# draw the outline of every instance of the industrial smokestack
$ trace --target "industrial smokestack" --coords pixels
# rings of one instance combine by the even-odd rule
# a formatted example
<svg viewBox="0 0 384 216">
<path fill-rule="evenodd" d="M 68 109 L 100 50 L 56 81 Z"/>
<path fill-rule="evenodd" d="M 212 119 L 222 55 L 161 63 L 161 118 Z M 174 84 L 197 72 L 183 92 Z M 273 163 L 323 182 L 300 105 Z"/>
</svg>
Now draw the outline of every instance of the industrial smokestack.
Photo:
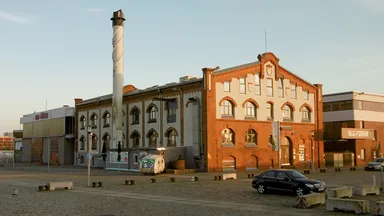
<svg viewBox="0 0 384 216">
<path fill-rule="evenodd" d="M 124 60 L 124 24 L 125 18 L 121 9 L 114 12 L 112 18 L 111 18 L 113 30 L 113 52 L 112 56 L 113 60 L 113 95 L 112 104 L 113 108 L 112 121 L 112 144 L 111 149 L 117 149 L 117 145 L 120 141 L 122 144 L 122 104 L 123 96 L 122 89 L 123 91 Z"/>
</svg>

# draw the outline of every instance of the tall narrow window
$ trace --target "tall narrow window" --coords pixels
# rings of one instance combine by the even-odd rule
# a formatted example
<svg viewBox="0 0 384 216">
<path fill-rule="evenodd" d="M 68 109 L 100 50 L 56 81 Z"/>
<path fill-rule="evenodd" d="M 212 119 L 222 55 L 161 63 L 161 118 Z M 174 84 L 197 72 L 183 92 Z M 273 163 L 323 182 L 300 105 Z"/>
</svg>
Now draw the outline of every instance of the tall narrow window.
<svg viewBox="0 0 384 216">
<path fill-rule="evenodd" d="M 233 116 L 233 106 L 231 102 L 227 100 L 223 101 L 223 102 L 221 106 L 222 106 L 222 115 L 231 116 Z"/>
<path fill-rule="evenodd" d="M 251 117 L 255 118 L 256 116 L 256 107 L 253 103 L 249 102 L 247 102 L 246 105 L 246 115 L 247 117 Z"/>
<path fill-rule="evenodd" d="M 309 92 L 305 90 L 303 92 L 303 96 L 304 100 L 309 100 Z"/>
<path fill-rule="evenodd" d="M 240 94 L 245 94 L 246 92 L 246 79 L 244 78 L 240 78 Z"/>
<path fill-rule="evenodd" d="M 283 98 L 284 96 L 284 91 L 283 78 L 279 78 L 278 83 L 278 87 L 279 93 L 278 93 L 280 98 Z"/>
<path fill-rule="evenodd" d="M 177 104 L 175 100 L 173 101 L 169 101 L 167 104 L 167 123 L 175 123 L 176 121 L 176 112 Z"/>
<path fill-rule="evenodd" d="M 256 95 L 260 95 L 261 93 L 261 87 L 260 78 L 260 74 L 258 73 L 256 74 L 255 75 L 255 93 Z"/>
<path fill-rule="evenodd" d="M 267 103 L 267 119 L 273 119 L 273 104 L 271 103 Z"/>
<path fill-rule="evenodd" d="M 296 99 L 297 97 L 296 86 L 297 85 L 292 83 L 291 86 L 291 98 Z"/>
<path fill-rule="evenodd" d="M 228 81 L 224 81 L 224 92 L 230 92 L 230 82 Z"/>
<path fill-rule="evenodd" d="M 267 96 L 272 97 L 273 97 L 273 79 L 269 78 L 265 81 L 267 81 L 267 88 L 266 86 L 267 90 L 266 88 L 267 92 Z"/>
</svg>

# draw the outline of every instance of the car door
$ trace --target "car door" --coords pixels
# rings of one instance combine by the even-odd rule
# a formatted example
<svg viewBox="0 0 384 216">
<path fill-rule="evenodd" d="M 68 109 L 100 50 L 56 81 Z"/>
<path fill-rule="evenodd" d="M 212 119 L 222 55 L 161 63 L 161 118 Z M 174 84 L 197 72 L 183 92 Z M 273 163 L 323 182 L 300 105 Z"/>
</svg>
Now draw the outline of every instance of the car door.
<svg viewBox="0 0 384 216">
<path fill-rule="evenodd" d="M 271 189 L 275 190 L 276 188 L 276 171 L 270 171 L 266 172 L 263 176 L 263 184 L 269 189 Z"/>
<path fill-rule="evenodd" d="M 276 188 L 277 190 L 286 191 L 291 191 L 293 186 L 292 187 L 292 182 L 291 182 L 289 177 L 282 171 L 277 171 L 276 174 L 276 184 L 275 182 Z"/>
</svg>

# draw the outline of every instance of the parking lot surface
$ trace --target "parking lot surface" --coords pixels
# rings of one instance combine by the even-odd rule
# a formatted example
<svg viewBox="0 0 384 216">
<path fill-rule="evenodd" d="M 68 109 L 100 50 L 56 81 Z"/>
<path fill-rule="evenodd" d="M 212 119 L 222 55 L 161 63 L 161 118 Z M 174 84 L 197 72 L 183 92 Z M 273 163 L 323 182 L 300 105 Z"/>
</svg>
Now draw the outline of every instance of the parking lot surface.
<svg viewBox="0 0 384 216">
<path fill-rule="evenodd" d="M 7 215 L 123 215 L 248 215 L 318 215 L 349 215 L 349 213 L 339 212 L 327 212 L 324 206 L 307 209 L 295 209 L 296 197 L 291 195 L 266 194 L 261 196 L 252 187 L 246 173 L 238 173 L 238 180 L 217 181 L 213 180 L 215 173 L 203 173 L 184 175 L 174 175 L 166 174 L 158 176 L 147 176 L 135 173 L 98 170 L 92 170 L 91 181 L 102 181 L 105 187 L 99 188 L 87 187 L 87 180 L 86 169 L 72 168 L 59 168 L 51 167 L 49 174 L 46 167 L 32 168 L 0 168 L 0 193 L 2 197 L 0 204 L 0 215 Z M 343 186 L 356 186 L 364 184 L 372 184 L 374 175 L 377 184 L 380 184 L 381 178 L 380 172 L 368 172 L 360 170 L 354 171 L 344 170 L 336 173 L 329 170 L 325 173 L 315 173 L 306 175 L 310 178 L 321 180 L 326 182 L 328 188 Z M 75 189 L 71 190 L 45 192 L 37 192 L 38 185 L 44 185 L 50 181 L 73 181 Z M 375 211 L 375 201 L 384 200 L 384 195 L 378 196 L 367 196 L 362 198 L 370 200 L 372 215 Z M 124 185 L 125 180 L 135 180 L 135 185 Z M 198 176 L 200 181 L 194 182 L 190 181 L 193 176 Z M 19 190 L 19 195 L 12 195 L 13 188 Z M 156 183 L 151 183 L 150 178 L 156 178 Z M 170 182 L 170 177 L 175 177 L 175 182 Z"/>
</svg>

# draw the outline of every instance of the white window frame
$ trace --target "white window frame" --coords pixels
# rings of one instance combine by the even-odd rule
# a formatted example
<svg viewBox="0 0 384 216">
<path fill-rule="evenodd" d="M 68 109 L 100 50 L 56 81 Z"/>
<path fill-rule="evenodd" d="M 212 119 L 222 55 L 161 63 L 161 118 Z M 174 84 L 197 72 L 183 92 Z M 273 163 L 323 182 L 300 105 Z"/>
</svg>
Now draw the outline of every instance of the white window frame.
<svg viewBox="0 0 384 216">
<path fill-rule="evenodd" d="M 292 83 L 291 86 L 291 98 L 293 99 L 297 99 L 297 88 L 296 84 Z"/>
<path fill-rule="evenodd" d="M 269 97 L 273 97 L 274 94 L 273 89 L 273 79 L 271 78 L 267 78 L 266 81 L 266 95 Z"/>
<path fill-rule="evenodd" d="M 230 88 L 231 90 L 230 85 L 230 81 L 224 81 L 223 84 L 224 92 L 230 92 Z"/>
<path fill-rule="evenodd" d="M 246 94 L 246 79 L 247 78 L 243 77 L 239 79 L 239 93 L 242 94 Z"/>
<path fill-rule="evenodd" d="M 260 73 L 256 73 L 258 74 L 255 74 L 255 94 L 257 95 L 261 95 L 261 86 Z"/>
<path fill-rule="evenodd" d="M 284 82 L 283 78 L 279 78 L 278 81 L 278 94 L 279 98 L 284 98 Z"/>
</svg>

